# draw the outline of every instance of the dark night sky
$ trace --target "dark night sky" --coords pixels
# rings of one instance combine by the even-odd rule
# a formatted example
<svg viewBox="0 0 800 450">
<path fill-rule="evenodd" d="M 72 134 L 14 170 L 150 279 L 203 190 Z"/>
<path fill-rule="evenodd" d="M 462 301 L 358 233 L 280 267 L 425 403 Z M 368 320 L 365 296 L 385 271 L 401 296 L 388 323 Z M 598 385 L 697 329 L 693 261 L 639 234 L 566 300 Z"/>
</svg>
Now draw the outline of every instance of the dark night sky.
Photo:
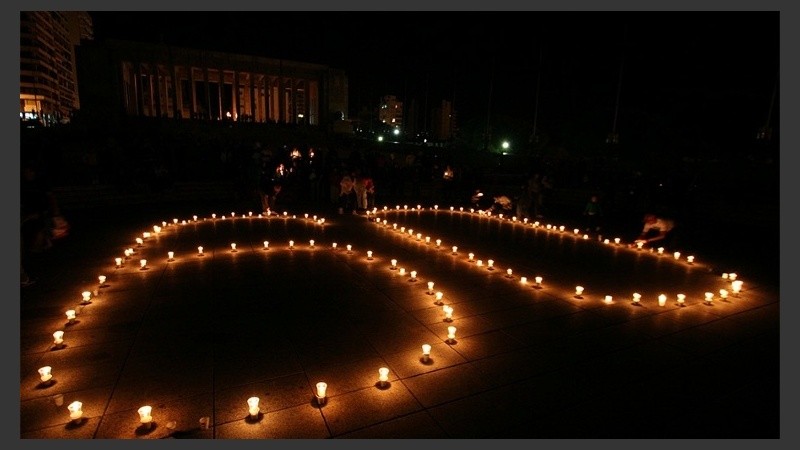
<svg viewBox="0 0 800 450">
<path fill-rule="evenodd" d="M 541 75 L 538 121 L 545 128 L 549 121 L 571 120 L 611 130 L 620 66 L 624 56 L 618 127 L 623 132 L 627 116 L 648 117 L 660 127 L 699 130 L 730 126 L 757 129 L 766 119 L 779 68 L 779 12 L 561 12 L 539 11 L 497 12 L 294 12 L 272 11 L 242 12 L 182 12 L 119 12 L 93 13 L 95 36 L 155 42 L 162 40 L 168 44 L 319 63 L 346 70 L 349 79 L 351 115 L 363 104 L 376 104 L 380 95 L 393 94 L 405 100 L 427 98 L 431 105 L 443 99 L 454 100 L 460 123 L 485 122 L 489 110 L 494 121 L 510 115 L 528 123 L 532 122 L 537 76 Z M 489 106 L 489 80 L 492 84 L 491 110 Z"/>
</svg>

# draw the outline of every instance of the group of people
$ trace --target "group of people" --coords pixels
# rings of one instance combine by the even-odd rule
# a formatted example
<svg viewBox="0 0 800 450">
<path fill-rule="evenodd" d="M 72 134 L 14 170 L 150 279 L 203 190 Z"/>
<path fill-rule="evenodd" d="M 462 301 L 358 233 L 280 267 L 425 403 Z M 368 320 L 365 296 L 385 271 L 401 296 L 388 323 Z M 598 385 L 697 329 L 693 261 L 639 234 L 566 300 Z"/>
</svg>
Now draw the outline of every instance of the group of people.
<svg viewBox="0 0 800 450">
<path fill-rule="evenodd" d="M 352 214 L 356 214 L 360 211 L 365 211 L 374 208 L 375 196 L 375 184 L 373 178 L 367 174 L 363 174 L 358 169 L 349 173 L 344 174 L 339 182 L 338 213 L 341 214 L 348 212 Z"/>
</svg>

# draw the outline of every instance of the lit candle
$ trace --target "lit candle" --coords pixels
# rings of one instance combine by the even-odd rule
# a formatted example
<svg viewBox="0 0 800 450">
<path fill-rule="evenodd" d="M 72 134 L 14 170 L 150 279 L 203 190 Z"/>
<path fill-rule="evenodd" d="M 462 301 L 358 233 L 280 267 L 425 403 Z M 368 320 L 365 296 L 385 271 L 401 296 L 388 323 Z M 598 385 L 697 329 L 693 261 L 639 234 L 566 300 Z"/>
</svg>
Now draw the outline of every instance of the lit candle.
<svg viewBox="0 0 800 450">
<path fill-rule="evenodd" d="M 381 367 L 380 369 L 379 367 L 379 381 L 381 385 L 381 386 L 385 386 L 387 384 L 388 380 L 389 369 L 385 367 Z"/>
<path fill-rule="evenodd" d="M 309 215 L 310 214 L 306 213 L 304 214 L 304 218 L 308 219 Z"/>
<path fill-rule="evenodd" d="M 523 276 L 521 277 L 520 278 L 520 284 L 522 285 L 526 285 L 527 283 L 527 277 Z"/>
<path fill-rule="evenodd" d="M 736 280 L 738 275 L 735 273 L 730 273 L 729 275 L 729 279 L 732 281 Z"/>
<path fill-rule="evenodd" d="M 118 268 L 122 266 L 122 258 L 120 257 L 116 257 L 115 260 L 115 266 Z"/>
<path fill-rule="evenodd" d="M 575 228 L 573 231 L 575 235 L 578 235 L 580 231 L 578 228 Z"/>
<path fill-rule="evenodd" d="M 486 267 L 490 270 L 492 270 L 495 268 L 493 267 L 494 261 L 492 259 L 488 259 L 490 260 L 487 260 L 488 267 Z"/>
<path fill-rule="evenodd" d="M 347 244 L 346 246 L 347 250 L 348 253 L 352 253 L 352 246 L 351 244 Z"/>
<path fill-rule="evenodd" d="M 657 252 L 660 256 L 661 255 L 664 253 L 664 247 L 659 247 L 657 248 Z"/>
<path fill-rule="evenodd" d="M 105 275 L 99 275 L 98 277 L 99 285 L 102 286 L 105 284 L 106 279 L 107 279 Z"/>
<path fill-rule="evenodd" d="M 584 287 L 580 286 L 576 286 L 575 289 L 575 295 L 579 298 L 582 294 L 584 290 Z"/>
<path fill-rule="evenodd" d="M 448 332 L 447 339 L 448 337 L 448 342 L 452 343 L 455 340 L 456 328 L 455 326 L 448 326 Z"/>
<path fill-rule="evenodd" d="M 84 303 L 85 304 L 90 302 L 91 296 L 91 292 L 89 291 L 83 291 L 82 294 L 82 303 Z"/>
<path fill-rule="evenodd" d="M 674 254 L 673 255 L 675 260 L 679 260 L 681 255 L 681 253 L 679 252 L 674 252 Z"/>
<path fill-rule="evenodd" d="M 562 224 L 559 228 L 560 233 L 561 232 L 564 232 L 565 228 L 564 224 L 563 226 Z"/>
<path fill-rule="evenodd" d="M 73 420 L 77 420 L 81 418 L 83 414 L 82 407 L 82 402 L 78 401 L 74 401 L 68 405 L 68 410 L 70 414 L 70 418 Z"/>
<path fill-rule="evenodd" d="M 198 253 L 199 255 L 203 255 L 203 248 L 202 246 L 198 246 Z"/>
<path fill-rule="evenodd" d="M 417 271 L 412 271 L 411 270 L 410 275 L 412 281 L 416 281 Z"/>
<path fill-rule="evenodd" d="M 259 403 L 260 399 L 257 397 L 251 397 L 247 399 L 248 409 L 249 414 L 251 418 L 257 418 L 260 413 Z"/>
<path fill-rule="evenodd" d="M 147 264 L 147 260 L 145 259 L 141 259 L 140 262 L 141 269 L 145 269 Z"/>
<path fill-rule="evenodd" d="M 193 221 L 194 221 L 196 222 L 198 217 L 197 215 L 193 215 Z"/>
<path fill-rule="evenodd" d="M 162 228 L 157 225 L 154 225 L 153 227 L 153 231 L 156 233 L 158 233 L 160 230 Z M 164 226 L 166 226 L 166 222 L 164 222 Z"/>
<path fill-rule="evenodd" d="M 393 229 L 395 229 L 396 231 L 397 227 L 397 223 L 393 223 Z"/>
<path fill-rule="evenodd" d="M 436 246 L 438 247 L 440 246 L 442 241 L 440 240 L 442 239 L 437 239 L 436 242 Z"/>
<path fill-rule="evenodd" d="M 706 292 L 705 295 L 705 302 L 708 304 L 712 303 L 713 301 L 714 294 L 711 292 Z"/>
<path fill-rule="evenodd" d="M 41 382 L 45 383 L 49 382 L 52 378 L 51 370 L 51 366 L 45 366 L 38 369 L 38 374 L 39 372 Z"/>
<path fill-rule="evenodd" d="M 408 232 L 409 236 L 413 236 L 414 235 L 414 231 L 413 229 L 409 229 Z"/>
<path fill-rule="evenodd" d="M 54 345 L 58 346 L 64 343 L 63 342 L 64 331 L 59 330 L 53 333 L 54 342 Z"/>
<path fill-rule="evenodd" d="M 482 260 L 477 260 L 476 264 L 478 267 L 482 267 L 483 265 L 483 264 Z"/>
<path fill-rule="evenodd" d="M 315 240 L 311 239 L 310 241 L 309 239 L 309 244 L 311 248 L 313 248 L 315 243 Z"/>
<path fill-rule="evenodd" d="M 614 240 L 615 244 L 619 245 L 621 241 L 621 239 L 619 238 L 614 238 Z"/>
<path fill-rule="evenodd" d="M 608 244 L 610 243 L 609 239 L 605 239 L 603 242 L 605 243 L 603 244 Z"/>
<path fill-rule="evenodd" d="M 433 294 L 434 281 L 430 281 L 428 282 L 427 283 L 428 290 L 427 293 L 429 294 Z"/>
<path fill-rule="evenodd" d="M 608 304 L 612 303 L 613 297 L 610 295 L 606 295 L 604 299 L 604 302 Z"/>
<path fill-rule="evenodd" d="M 528 223 L 528 218 L 523 218 L 523 223 L 526 224 Z"/>
<path fill-rule="evenodd" d="M 422 348 L 423 361 L 428 362 L 430 357 L 431 350 L 432 346 L 428 344 L 424 344 L 423 343 Z"/>
<path fill-rule="evenodd" d="M 173 261 L 174 259 L 174 252 L 172 251 L 168 251 L 168 259 L 169 261 Z"/>
<path fill-rule="evenodd" d="M 640 251 L 643 247 L 644 243 L 643 241 L 637 241 L 636 243 L 638 251 L 639 249 Z"/>
<path fill-rule="evenodd" d="M 152 425 L 153 419 L 151 414 L 152 410 L 152 406 L 146 405 L 141 407 L 137 410 L 140 419 L 140 423 L 146 427 L 150 427 Z"/>
<path fill-rule="evenodd" d="M 252 211 L 248 211 L 248 217 L 252 217 L 253 214 Z"/>
<path fill-rule="evenodd" d="M 289 248 L 292 249 L 293 249 L 294 245 L 294 241 L 293 240 L 289 240 Z"/>
<path fill-rule="evenodd" d="M 338 243 L 334 242 L 332 244 L 332 249 L 335 250 L 337 249 L 337 244 Z"/>
<path fill-rule="evenodd" d="M 263 241 L 263 246 L 264 250 L 267 250 L 269 247 L 269 241 Z"/>
<path fill-rule="evenodd" d="M 662 294 L 658 296 L 658 305 L 661 306 L 665 306 L 667 297 L 663 294 Z"/>
<path fill-rule="evenodd" d="M 431 240 L 430 236 L 426 236 L 425 239 L 426 244 L 429 244 Z"/>
<path fill-rule="evenodd" d="M 501 213 L 499 215 L 499 219 L 502 219 L 504 215 Z"/>
<path fill-rule="evenodd" d="M 633 303 L 638 305 L 641 299 L 641 294 L 637 293 L 633 293 Z"/>
<path fill-rule="evenodd" d="M 143 239 L 137 237 L 136 240 L 137 245 L 140 246 L 143 244 Z"/>
<path fill-rule="evenodd" d="M 185 219 L 182 221 L 182 225 L 185 225 L 187 223 Z"/>
<path fill-rule="evenodd" d="M 76 311 L 74 310 L 67 310 L 66 312 L 66 316 L 69 322 L 71 323 L 75 321 L 76 317 Z"/>
<path fill-rule="evenodd" d="M 212 219 L 215 219 L 216 218 L 216 214 L 214 213 L 211 214 Z"/>
<path fill-rule="evenodd" d="M 404 276 L 405 274 L 405 269 L 401 267 L 399 270 L 399 274 L 400 276 Z"/>
<path fill-rule="evenodd" d="M 690 255 L 686 257 L 688 265 L 689 264 L 693 264 L 695 256 Z"/>
<path fill-rule="evenodd" d="M 468 259 L 470 262 L 474 260 L 474 255 L 475 257 L 474 253 L 469 253 L 468 255 Z"/>
<path fill-rule="evenodd" d="M 685 294 L 684 294 L 680 293 L 682 294 L 677 294 L 677 301 L 678 305 L 683 306 L 685 306 Z"/>
<path fill-rule="evenodd" d="M 729 277 L 729 274 L 727 273 L 722 273 L 721 277 L 723 278 L 721 279 L 726 279 L 726 281 Z"/>
<path fill-rule="evenodd" d="M 397 268 L 397 261 L 396 259 L 392 259 L 390 269 L 392 270 L 396 270 Z"/>
<path fill-rule="evenodd" d="M 536 276 L 535 278 L 535 282 L 537 287 L 541 287 L 541 286 L 543 279 L 541 276 Z"/>
<path fill-rule="evenodd" d="M 150 237 L 152 235 L 148 232 L 143 232 L 143 238 L 146 239 Z"/>
<path fill-rule="evenodd" d="M 326 398 L 327 383 L 323 382 L 317 382 L 315 386 L 316 388 L 316 392 L 315 394 L 318 405 L 324 405 Z"/>
<path fill-rule="evenodd" d="M 404 226 L 400 228 L 400 232 L 403 233 L 405 233 L 406 228 Z"/>
<path fill-rule="evenodd" d="M 453 246 L 452 249 L 452 254 L 455 255 L 457 254 L 457 251 L 458 247 L 457 246 Z"/>
<path fill-rule="evenodd" d="M 732 290 L 735 295 L 737 295 L 740 293 L 743 283 L 744 282 L 740 280 L 736 280 L 732 282 Z"/>
<path fill-rule="evenodd" d="M 233 252 L 236 252 L 236 243 L 231 243 L 231 248 Z"/>
<path fill-rule="evenodd" d="M 417 233 L 416 238 L 419 242 L 422 238 L 422 234 L 421 233 Z"/>
<path fill-rule="evenodd" d="M 443 310 L 445 314 L 445 321 L 450 322 L 452 321 L 452 317 L 453 309 L 452 307 L 448 305 L 443 305 Z"/>
<path fill-rule="evenodd" d="M 373 253 L 370 249 L 370 251 L 367 251 L 367 258 L 368 260 L 372 260 L 373 258 Z"/>
<path fill-rule="evenodd" d="M 513 276 L 513 272 L 511 268 L 508 268 L 506 272 L 508 274 L 506 275 L 508 278 L 512 278 Z"/>
<path fill-rule="evenodd" d="M 724 289 L 720 289 L 719 294 L 721 299 L 727 299 L 728 295 L 728 291 Z"/>
<path fill-rule="evenodd" d="M 437 291 L 435 295 L 436 299 L 435 304 L 440 305 L 444 304 L 443 303 L 442 301 L 443 297 L 443 292 L 439 291 L 438 293 Z"/>
<path fill-rule="evenodd" d="M 584 240 L 588 240 L 589 239 L 589 235 L 588 234 L 584 234 L 583 237 Z"/>
</svg>

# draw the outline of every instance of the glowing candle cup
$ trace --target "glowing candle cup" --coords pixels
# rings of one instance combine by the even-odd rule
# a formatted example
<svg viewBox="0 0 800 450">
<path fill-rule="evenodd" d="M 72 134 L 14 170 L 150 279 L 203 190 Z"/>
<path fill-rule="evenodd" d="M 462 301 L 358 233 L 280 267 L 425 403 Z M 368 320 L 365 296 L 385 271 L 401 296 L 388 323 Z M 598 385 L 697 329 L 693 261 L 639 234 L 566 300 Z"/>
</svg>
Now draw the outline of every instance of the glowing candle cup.
<svg viewBox="0 0 800 450">
<path fill-rule="evenodd" d="M 457 330 L 455 326 L 448 326 L 448 330 L 447 341 L 449 343 L 454 343 L 455 341 L 456 330 Z"/>
<path fill-rule="evenodd" d="M 443 301 L 443 294 L 440 290 L 438 293 L 437 291 L 435 295 L 436 299 L 435 304 L 437 305 L 441 305 L 443 304 L 442 299 Z"/>
<path fill-rule="evenodd" d="M 422 361 L 425 362 L 429 362 L 430 358 L 431 349 L 431 345 L 427 344 L 423 344 L 422 347 Z"/>
<path fill-rule="evenodd" d="M 380 369 L 379 367 L 379 382 L 381 387 L 386 387 L 388 384 L 388 379 L 389 369 L 385 367 L 381 367 Z"/>
<path fill-rule="evenodd" d="M 70 419 L 74 421 L 78 421 L 82 418 L 83 414 L 82 407 L 82 402 L 78 401 L 74 401 L 68 405 L 68 409 L 70 417 Z"/>
<path fill-rule="evenodd" d="M 54 345 L 58 347 L 59 346 L 63 345 L 63 341 L 64 331 L 59 330 L 53 333 L 54 342 Z"/>
<path fill-rule="evenodd" d="M 44 384 L 49 384 L 52 380 L 51 366 L 45 366 L 38 369 L 38 372 L 40 376 L 40 381 Z"/>
<path fill-rule="evenodd" d="M 315 397 L 318 405 L 321 406 L 326 403 L 326 393 L 328 385 L 324 382 L 318 382 L 315 386 L 316 388 Z"/>
<path fill-rule="evenodd" d="M 251 397 L 247 399 L 249 417 L 252 419 L 258 418 L 260 413 L 259 403 L 260 399 L 257 397 Z"/>
<path fill-rule="evenodd" d="M 658 296 L 658 305 L 663 307 L 664 305 L 665 307 L 667 297 L 663 294 L 662 294 Z"/>
<path fill-rule="evenodd" d="M 152 412 L 152 407 L 148 405 L 140 407 L 137 411 L 139 415 L 139 419 L 142 427 L 144 428 L 148 428 L 152 427 L 153 423 L 153 418 L 151 414 Z"/>
</svg>

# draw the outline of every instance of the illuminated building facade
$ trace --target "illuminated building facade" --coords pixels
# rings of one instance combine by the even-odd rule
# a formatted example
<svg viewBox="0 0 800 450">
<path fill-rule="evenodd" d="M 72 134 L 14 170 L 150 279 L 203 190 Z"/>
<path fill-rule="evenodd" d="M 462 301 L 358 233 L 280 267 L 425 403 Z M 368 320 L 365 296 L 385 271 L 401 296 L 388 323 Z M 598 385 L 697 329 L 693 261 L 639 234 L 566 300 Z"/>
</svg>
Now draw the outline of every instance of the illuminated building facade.
<svg viewBox="0 0 800 450">
<path fill-rule="evenodd" d="M 76 47 L 84 40 L 91 40 L 93 36 L 92 19 L 86 11 L 20 11 L 20 119 L 36 120 L 43 124 L 48 124 L 67 119 L 76 110 L 80 108 L 76 64 Z"/>
<path fill-rule="evenodd" d="M 96 109 L 133 116 L 312 125 L 321 125 L 346 117 L 348 88 L 344 71 L 323 65 L 254 56 L 175 47 L 164 44 L 154 44 L 114 40 L 81 45 L 78 52 L 82 101 Z"/>
<path fill-rule="evenodd" d="M 379 121 L 394 129 L 402 128 L 403 124 L 403 102 L 398 100 L 394 95 L 387 95 L 382 97 L 378 115 Z"/>
</svg>

